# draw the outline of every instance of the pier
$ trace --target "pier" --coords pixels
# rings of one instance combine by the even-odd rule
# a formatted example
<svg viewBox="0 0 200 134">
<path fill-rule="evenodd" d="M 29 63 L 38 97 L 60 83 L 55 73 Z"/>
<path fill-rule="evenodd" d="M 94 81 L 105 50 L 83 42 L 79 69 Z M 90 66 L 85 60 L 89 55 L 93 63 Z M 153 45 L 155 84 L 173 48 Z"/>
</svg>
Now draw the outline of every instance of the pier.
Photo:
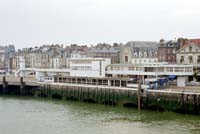
<svg viewBox="0 0 200 134">
<path fill-rule="evenodd" d="M 90 103 L 96 103 L 114 106 L 134 107 L 137 108 L 138 104 L 141 109 L 148 109 L 156 111 L 172 111 L 181 113 L 192 114 L 200 114 L 200 92 L 197 90 L 193 90 L 191 91 L 186 89 L 182 90 L 178 89 L 151 90 L 143 90 L 139 91 L 138 88 L 123 87 L 117 86 L 97 85 L 78 83 L 63 83 L 53 82 L 55 83 L 38 82 L 32 78 L 27 78 L 19 77 L 21 78 L 9 77 L 0 77 L 1 82 L 0 83 L 0 94 L 4 95 L 5 94 L 10 94 L 27 96 L 31 96 L 45 98 L 59 99 L 73 101 L 80 101 Z M 138 93 L 140 95 L 138 98 Z"/>
</svg>

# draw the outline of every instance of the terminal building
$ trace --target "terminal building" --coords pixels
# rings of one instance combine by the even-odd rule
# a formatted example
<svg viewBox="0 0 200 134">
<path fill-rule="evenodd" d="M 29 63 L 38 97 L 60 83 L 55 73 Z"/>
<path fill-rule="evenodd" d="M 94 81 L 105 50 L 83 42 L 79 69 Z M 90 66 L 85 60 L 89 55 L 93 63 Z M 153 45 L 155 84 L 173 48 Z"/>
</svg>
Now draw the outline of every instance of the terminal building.
<svg viewBox="0 0 200 134">
<path fill-rule="evenodd" d="M 111 60 L 107 58 L 78 58 L 74 59 L 71 59 L 69 60 L 70 64 L 70 76 L 77 77 L 105 77 L 106 75 L 106 67 L 111 64 Z"/>
<path fill-rule="evenodd" d="M 154 89 L 163 88 L 168 85 L 170 80 L 176 80 L 177 86 L 181 87 L 185 87 L 189 77 L 192 77 L 194 74 L 194 65 L 174 64 L 170 64 L 163 62 L 155 62 L 143 64 L 111 64 L 111 60 L 107 58 L 73 58 L 69 60 L 69 68 L 63 69 L 45 69 L 25 68 L 25 65 L 23 59 L 21 59 L 21 68 L 16 72 L 16 76 L 28 77 L 28 75 L 32 75 L 40 82 L 44 82 L 49 83 L 53 82 L 62 83 L 81 84 L 98 85 L 110 86 L 123 87 L 129 87 L 131 88 L 140 80 L 146 89 Z"/>
</svg>

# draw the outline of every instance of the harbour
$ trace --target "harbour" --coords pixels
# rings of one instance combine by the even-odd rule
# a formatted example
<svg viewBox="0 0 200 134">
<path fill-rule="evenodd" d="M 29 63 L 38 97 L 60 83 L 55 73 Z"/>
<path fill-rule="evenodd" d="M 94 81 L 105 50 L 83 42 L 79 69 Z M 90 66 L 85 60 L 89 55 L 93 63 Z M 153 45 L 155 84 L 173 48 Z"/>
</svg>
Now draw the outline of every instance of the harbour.
<svg viewBox="0 0 200 134">
<path fill-rule="evenodd" d="M 194 0 L 149 1 L 145 0 L 52 0 L 48 1 L 34 0 L 22 0 L 18 1 L 8 0 L 0 0 L 0 95 L 0 134 L 200 134 L 200 44 L 199 29 L 200 1 Z"/>
<path fill-rule="evenodd" d="M 120 107 L 112 107 L 104 105 L 83 103 L 81 102 L 75 102 L 60 100 L 44 99 L 25 97 L 1 96 L 0 99 L 0 119 L 0 127 L 1 133 L 8 134 L 14 133 L 17 134 L 25 133 L 32 134 L 44 133 L 53 134 L 73 133 L 74 134 L 94 134 L 92 133 L 100 134 L 104 133 L 105 134 L 115 133 L 122 134 L 130 134 L 134 132 L 135 134 L 148 133 L 152 133 L 157 134 L 161 133 L 166 134 L 198 134 L 200 130 L 200 120 L 199 116 L 178 114 L 171 112 L 165 112 L 163 113 L 144 110 L 138 113 L 137 109 L 133 109 Z"/>
</svg>

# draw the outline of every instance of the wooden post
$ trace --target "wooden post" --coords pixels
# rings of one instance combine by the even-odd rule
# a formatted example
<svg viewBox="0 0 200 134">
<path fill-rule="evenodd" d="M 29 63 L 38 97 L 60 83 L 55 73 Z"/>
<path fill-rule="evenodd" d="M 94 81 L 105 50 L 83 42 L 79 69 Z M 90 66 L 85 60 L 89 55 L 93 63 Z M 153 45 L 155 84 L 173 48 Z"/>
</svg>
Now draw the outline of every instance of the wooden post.
<svg viewBox="0 0 200 134">
<path fill-rule="evenodd" d="M 193 96 L 193 100 L 194 110 L 194 114 L 197 114 L 198 113 L 197 106 L 197 95 L 195 93 Z"/>
<path fill-rule="evenodd" d="M 7 77 L 3 76 L 3 94 L 6 94 L 7 85 L 6 78 Z"/>
<path fill-rule="evenodd" d="M 24 87 L 23 77 L 20 77 L 20 94 L 23 95 L 23 91 Z"/>
<path fill-rule="evenodd" d="M 140 112 L 141 108 L 141 79 L 139 79 L 138 88 L 138 112 Z"/>
<path fill-rule="evenodd" d="M 184 105 L 185 101 L 184 96 L 184 92 L 182 92 L 181 97 L 181 111 L 184 111 Z"/>
</svg>

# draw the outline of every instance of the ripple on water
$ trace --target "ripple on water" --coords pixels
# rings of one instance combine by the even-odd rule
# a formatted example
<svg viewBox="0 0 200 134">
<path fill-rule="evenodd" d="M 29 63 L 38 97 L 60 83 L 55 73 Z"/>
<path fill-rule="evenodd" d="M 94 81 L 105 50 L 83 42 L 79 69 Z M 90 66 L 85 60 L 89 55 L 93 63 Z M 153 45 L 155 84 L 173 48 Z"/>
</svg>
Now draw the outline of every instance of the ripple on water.
<svg viewBox="0 0 200 134">
<path fill-rule="evenodd" d="M 143 111 L 139 114 L 136 109 L 127 109 L 123 108 L 92 104 L 68 102 L 64 101 L 44 100 L 27 99 L 9 98 L 0 98 L 0 129 L 2 134 L 20 134 L 24 133 L 29 134 L 71 134 L 113 134 L 111 133 L 120 134 L 161 134 L 185 134 L 189 133 L 196 134 L 200 132 L 200 117 L 198 116 L 185 115 L 177 114 L 169 112 L 160 113 L 147 111 Z"/>
</svg>

